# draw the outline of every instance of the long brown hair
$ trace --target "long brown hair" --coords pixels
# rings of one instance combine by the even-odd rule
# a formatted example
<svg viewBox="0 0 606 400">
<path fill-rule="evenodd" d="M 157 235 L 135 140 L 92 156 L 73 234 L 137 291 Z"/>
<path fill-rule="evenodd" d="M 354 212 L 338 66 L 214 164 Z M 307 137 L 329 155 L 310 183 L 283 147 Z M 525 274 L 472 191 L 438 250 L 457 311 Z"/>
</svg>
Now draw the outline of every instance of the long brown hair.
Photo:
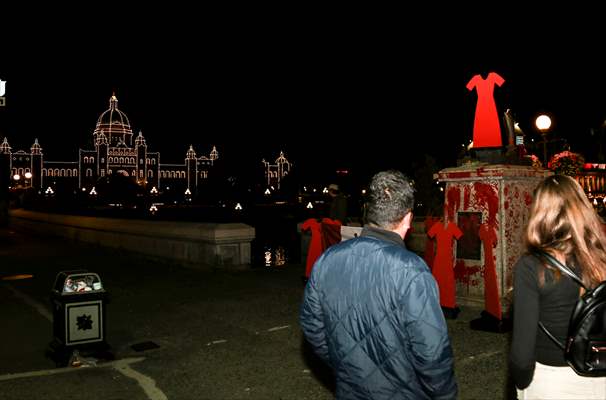
<svg viewBox="0 0 606 400">
<path fill-rule="evenodd" d="M 585 284 L 590 287 L 594 287 L 600 282 L 606 279 L 606 240 L 601 219 L 597 214 L 577 181 L 566 175 L 555 175 L 546 178 L 537 186 L 530 210 L 529 220 L 526 230 L 526 247 L 529 252 L 540 250 L 553 254 L 558 251 L 565 256 L 567 263 L 572 263 L 581 274 Z"/>
</svg>

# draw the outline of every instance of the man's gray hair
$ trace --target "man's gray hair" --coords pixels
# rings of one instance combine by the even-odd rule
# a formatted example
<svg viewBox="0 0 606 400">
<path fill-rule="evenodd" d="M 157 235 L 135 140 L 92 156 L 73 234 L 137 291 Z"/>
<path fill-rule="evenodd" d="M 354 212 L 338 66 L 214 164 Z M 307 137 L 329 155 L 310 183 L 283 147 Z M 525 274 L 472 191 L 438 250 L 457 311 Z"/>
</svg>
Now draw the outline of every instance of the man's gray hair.
<svg viewBox="0 0 606 400">
<path fill-rule="evenodd" d="M 402 172 L 394 170 L 389 170 L 376 173 L 371 181 L 369 198 L 366 209 L 366 222 L 371 225 L 377 226 L 384 229 L 391 230 L 402 220 L 405 215 L 413 209 L 414 203 L 414 189 L 409 178 L 406 177 Z"/>
</svg>

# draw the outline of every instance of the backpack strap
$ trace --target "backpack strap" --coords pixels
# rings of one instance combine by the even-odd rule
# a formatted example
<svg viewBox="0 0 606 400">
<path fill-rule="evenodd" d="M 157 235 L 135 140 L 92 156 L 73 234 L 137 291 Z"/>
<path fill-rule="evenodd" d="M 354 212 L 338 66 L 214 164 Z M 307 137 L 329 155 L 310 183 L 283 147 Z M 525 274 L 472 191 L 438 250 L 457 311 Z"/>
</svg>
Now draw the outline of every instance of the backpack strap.
<svg viewBox="0 0 606 400">
<path fill-rule="evenodd" d="M 541 251 L 542 252 L 537 252 L 537 256 L 544 259 L 551 265 L 556 268 L 569 277 L 578 284 L 586 290 L 588 289 L 583 283 L 580 277 L 574 273 L 571 269 L 562 263 L 554 257 L 548 253 Z M 544 325 L 540 320 L 538 324 L 541 329 L 555 344 L 563 350 L 565 350 L 564 344 L 557 339 Z"/>
<path fill-rule="evenodd" d="M 565 348 L 564 344 L 557 339 L 544 325 L 540 320 L 538 323 L 539 326 L 546 335 L 559 347 L 563 350 L 565 350 Z"/>
<path fill-rule="evenodd" d="M 547 261 L 551 265 L 555 267 L 574 281 L 582 287 L 587 291 L 589 290 L 584 284 L 579 276 L 577 275 L 569 268 L 547 252 L 539 252 L 538 255 Z"/>
</svg>

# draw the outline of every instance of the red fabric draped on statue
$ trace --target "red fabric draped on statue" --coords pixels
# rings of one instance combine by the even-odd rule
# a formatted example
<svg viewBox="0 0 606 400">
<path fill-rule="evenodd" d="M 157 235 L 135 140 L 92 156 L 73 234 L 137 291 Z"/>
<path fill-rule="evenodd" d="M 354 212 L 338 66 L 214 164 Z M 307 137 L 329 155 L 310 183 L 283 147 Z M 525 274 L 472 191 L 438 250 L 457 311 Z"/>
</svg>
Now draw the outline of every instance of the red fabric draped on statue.
<svg viewBox="0 0 606 400">
<path fill-rule="evenodd" d="M 434 224 L 427 234 L 431 238 L 436 237 L 437 245 L 437 253 L 434 260 L 432 272 L 437 282 L 439 289 L 441 306 L 455 309 L 456 305 L 456 296 L 455 281 L 453 261 L 453 239 L 458 239 L 462 236 L 462 232 L 454 223 L 450 222 L 446 227 L 440 222 Z"/>
<path fill-rule="evenodd" d="M 341 241 L 341 234 L 340 232 L 341 222 L 327 218 L 323 218 L 321 222 L 320 222 L 313 218 L 307 220 L 302 224 L 301 229 L 304 231 L 311 230 L 311 239 L 308 250 L 306 265 L 305 277 L 309 278 L 314 264 L 317 259 L 328 247 Z"/>
</svg>

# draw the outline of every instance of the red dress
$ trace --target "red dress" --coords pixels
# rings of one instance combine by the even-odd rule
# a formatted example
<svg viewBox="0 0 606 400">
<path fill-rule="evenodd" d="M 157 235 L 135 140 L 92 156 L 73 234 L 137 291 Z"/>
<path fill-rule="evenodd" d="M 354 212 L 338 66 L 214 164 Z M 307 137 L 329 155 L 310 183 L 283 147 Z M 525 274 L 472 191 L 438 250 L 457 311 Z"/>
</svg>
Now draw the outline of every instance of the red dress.
<svg viewBox="0 0 606 400">
<path fill-rule="evenodd" d="M 426 240 L 426 244 L 424 254 L 424 259 L 428 266 L 433 270 L 433 264 L 435 256 L 435 251 L 434 240 Z M 429 232 L 435 223 L 439 222 L 440 220 L 438 217 L 427 216 L 424 222 L 425 228 L 425 232 Z"/>
<path fill-rule="evenodd" d="M 440 303 L 442 307 L 456 308 L 456 295 L 452 245 L 453 245 L 453 238 L 458 239 L 462 236 L 462 232 L 454 223 L 450 222 L 446 227 L 441 223 L 435 223 L 429 231 L 427 235 L 431 238 L 436 237 L 437 243 L 437 253 L 435 257 L 432 272 L 438 284 L 440 295 Z"/>
<path fill-rule="evenodd" d="M 338 220 L 333 220 L 329 218 L 323 218 L 321 222 L 322 228 L 322 252 L 324 251 L 329 247 L 341 241 L 341 222 Z"/>
<path fill-rule="evenodd" d="M 479 238 L 483 241 L 484 257 L 485 262 L 484 267 L 484 286 L 485 310 L 500 320 L 502 316 L 496 271 L 496 267 L 493 252 L 493 248 L 496 246 L 497 240 L 495 229 L 487 224 L 482 224 L 479 229 Z"/>
<path fill-rule="evenodd" d="M 311 239 L 308 251 L 306 264 L 305 277 L 309 278 L 314 264 L 317 259 L 328 247 L 341 241 L 341 237 L 340 230 L 341 224 L 338 220 L 334 220 L 327 218 L 323 218 L 322 222 L 318 222 L 315 218 L 311 218 L 303 222 L 301 229 L 304 231 L 311 230 Z"/>
<path fill-rule="evenodd" d="M 308 249 L 305 274 L 306 278 L 309 278 L 315 260 L 319 257 L 322 252 L 322 224 L 315 219 L 311 218 L 303 222 L 301 229 L 304 231 L 311 230 L 311 240 Z"/>
<path fill-rule="evenodd" d="M 479 74 L 474 76 L 467 84 L 467 89 L 471 91 L 475 88 L 477 92 L 477 100 L 474 123 L 473 136 L 473 148 L 490 147 L 500 147 L 502 144 L 500 126 L 500 122 L 493 95 L 494 85 L 500 86 L 504 83 L 504 79 L 495 72 L 490 72 L 485 80 Z"/>
</svg>

